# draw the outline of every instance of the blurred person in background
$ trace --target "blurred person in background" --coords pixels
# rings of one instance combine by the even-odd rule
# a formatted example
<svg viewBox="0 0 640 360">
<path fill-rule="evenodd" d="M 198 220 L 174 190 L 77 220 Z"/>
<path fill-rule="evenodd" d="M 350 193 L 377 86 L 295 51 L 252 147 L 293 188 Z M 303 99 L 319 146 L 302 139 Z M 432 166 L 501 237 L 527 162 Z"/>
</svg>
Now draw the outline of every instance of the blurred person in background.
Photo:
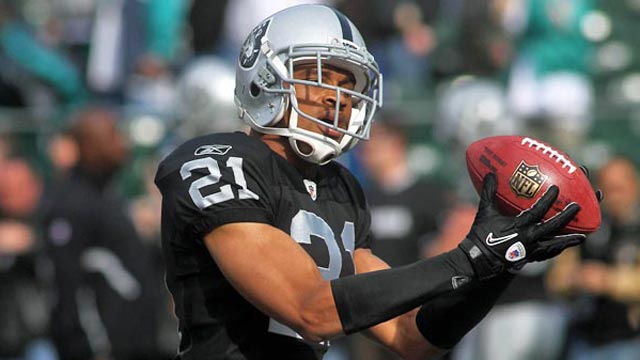
<svg viewBox="0 0 640 360">
<path fill-rule="evenodd" d="M 173 69 L 185 52 L 187 16 L 190 2 L 186 0 L 114 0 L 106 1 L 84 0 L 50 0 L 31 7 L 49 16 L 43 27 L 42 34 L 51 43 L 68 50 L 82 75 L 82 80 L 92 97 L 118 104 L 124 104 L 151 108 L 158 112 L 169 110 L 173 99 Z"/>
<path fill-rule="evenodd" d="M 584 246 L 562 255 L 557 261 L 549 277 L 549 284 L 554 291 L 572 300 L 573 318 L 571 342 L 567 359 L 574 360 L 626 360 L 637 359 L 640 355 L 640 182 L 637 166 L 625 157 L 615 157 L 603 165 L 598 172 L 597 181 L 605 196 L 602 202 L 603 222 L 599 231 L 589 236 Z"/>
<path fill-rule="evenodd" d="M 507 67 L 512 53 L 512 45 L 501 25 L 496 10 L 496 4 L 500 3 L 500 0 L 483 1 L 465 0 L 457 1 L 441 1 L 435 28 L 438 40 L 433 56 L 433 75 L 436 81 L 450 80 L 462 75 L 469 75 L 485 79 L 498 77 L 501 71 Z"/>
<path fill-rule="evenodd" d="M 127 63 L 123 76 L 125 81 L 125 99 L 131 105 L 141 107 L 153 112 L 168 115 L 172 112 L 175 99 L 175 68 L 187 56 L 186 33 L 191 2 L 186 0 L 149 0 L 145 2 L 134 0 L 120 0 L 123 2 L 122 15 L 125 21 L 121 36 L 126 50 L 124 59 Z M 130 40 L 131 36 L 142 29 L 143 36 L 135 43 Z M 100 70 L 97 65 L 94 70 Z M 134 15 L 135 8 L 138 16 Z M 100 45 L 96 42 L 94 46 Z"/>
<path fill-rule="evenodd" d="M 76 105 L 84 101 L 86 94 L 79 69 L 57 48 L 44 42 L 33 29 L 20 17 L 20 8 L 21 2 L 13 0 L 0 1 L 0 106 L 9 107 L 52 107 L 58 105 Z"/>
<path fill-rule="evenodd" d="M 142 243 L 149 254 L 149 264 L 153 269 L 153 286 L 149 286 L 157 311 L 156 315 L 157 321 L 157 342 L 158 346 L 156 359 L 173 359 L 179 340 L 175 330 L 177 326 L 177 321 L 173 312 L 173 302 L 164 284 L 165 265 L 162 253 L 160 233 L 161 229 L 161 208 L 162 198 L 153 181 L 158 160 L 152 157 L 144 161 L 142 178 L 144 187 L 142 193 L 131 199 L 130 211 L 133 223 Z"/>
<path fill-rule="evenodd" d="M 52 172 L 53 180 L 57 180 L 67 178 L 78 163 L 79 153 L 78 146 L 71 133 L 66 131 L 62 131 L 52 135 L 48 142 L 47 151 L 47 155 L 52 167 Z"/>
<path fill-rule="evenodd" d="M 360 145 L 357 155 L 363 166 L 366 178 L 365 189 L 372 217 L 371 230 L 375 239 L 371 245 L 372 250 L 392 267 L 405 265 L 419 260 L 425 246 L 429 246 L 429 238 L 435 235 L 438 229 L 439 215 L 448 204 L 447 189 L 442 185 L 422 178 L 412 170 L 408 157 L 409 145 L 406 130 L 400 127 L 400 114 L 386 113 L 372 127 L 370 140 Z M 424 204 L 424 198 L 429 198 L 429 204 Z"/>
<path fill-rule="evenodd" d="M 392 267 L 407 265 L 420 260 L 423 249 L 429 245 L 430 238 L 434 236 L 438 228 L 439 213 L 446 208 L 447 198 L 444 186 L 420 177 L 411 168 L 408 157 L 409 146 L 406 129 L 402 128 L 402 114 L 394 112 L 381 114 L 372 126 L 369 140 L 360 144 L 356 155 L 364 169 L 364 188 L 371 213 L 372 251 Z M 400 358 L 381 346 L 359 335 L 348 338 L 348 344 L 352 359 L 373 360 Z M 456 239 L 457 242 L 467 234 L 465 233 Z M 424 203 L 424 198 L 430 198 L 428 204 Z M 329 354 L 334 352 L 333 344 Z"/>
<path fill-rule="evenodd" d="M 350 1 L 336 1 L 338 8 L 355 21 L 363 25 L 363 35 L 369 40 L 372 54 L 378 59 L 381 70 L 385 75 L 385 85 L 388 96 L 395 99 L 402 98 L 409 98 L 417 92 L 422 93 L 431 86 L 432 53 L 438 41 L 434 26 L 437 18 L 440 2 L 419 0 L 417 1 L 354 0 Z"/>
<path fill-rule="evenodd" d="M 191 46 L 194 56 L 210 55 L 216 53 L 221 45 L 223 38 L 224 20 L 227 6 L 231 2 L 228 0 L 219 0 L 215 1 L 205 0 L 192 0 L 188 15 L 188 19 L 191 32 Z"/>
<path fill-rule="evenodd" d="M 433 76 L 436 83 L 434 101 L 435 113 L 431 120 L 434 125 L 434 140 L 444 145 L 448 149 L 447 156 L 452 159 L 464 157 L 464 152 L 469 144 L 483 137 L 501 135 L 513 135 L 521 132 L 521 122 L 509 113 L 506 94 L 502 78 L 512 55 L 512 44 L 499 22 L 498 12 L 496 8 L 497 0 L 483 1 L 463 0 L 463 1 L 441 1 L 440 14 L 436 23 L 438 43 L 433 55 Z M 475 196 L 475 192 L 470 186 L 465 165 L 452 161 L 447 167 L 448 176 L 461 193 Z"/>
<path fill-rule="evenodd" d="M 25 159 L 11 154 L 9 138 L 2 138 L 0 147 L 4 148 L 0 160 L 0 201 L 0 320 L 0 359 L 25 360 L 54 360 L 58 358 L 51 342 L 47 340 L 49 315 L 49 298 L 47 288 L 47 280 L 44 275 L 42 257 L 42 243 L 36 223 L 37 213 L 42 191 L 42 182 L 37 174 Z"/>
<path fill-rule="evenodd" d="M 106 109 L 93 107 L 82 110 L 72 121 L 71 133 L 77 146 L 79 156 L 77 165 L 68 177 L 54 185 L 45 201 L 43 223 L 49 256 L 53 265 L 55 292 L 51 326 L 53 340 L 62 359 L 112 359 L 117 360 L 158 359 L 156 339 L 158 304 L 154 302 L 153 275 L 148 252 L 142 244 L 122 201 L 111 186 L 114 176 L 128 158 L 128 144 L 118 129 L 119 115 Z"/>
<path fill-rule="evenodd" d="M 583 20 L 594 8 L 594 0 L 509 0 L 498 2 L 504 26 L 514 39 L 514 59 L 510 72 L 507 89 L 510 108 L 513 113 L 527 122 L 529 131 L 556 144 L 570 153 L 577 152 L 592 124 L 592 107 L 594 99 L 591 72 L 593 48 L 583 33 Z"/>
</svg>

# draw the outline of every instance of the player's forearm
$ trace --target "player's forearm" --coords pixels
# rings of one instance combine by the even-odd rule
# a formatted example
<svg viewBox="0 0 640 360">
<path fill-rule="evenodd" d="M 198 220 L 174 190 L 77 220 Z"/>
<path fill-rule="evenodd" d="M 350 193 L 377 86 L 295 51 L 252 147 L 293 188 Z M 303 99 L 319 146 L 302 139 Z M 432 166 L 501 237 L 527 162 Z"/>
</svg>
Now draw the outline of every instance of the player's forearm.
<svg viewBox="0 0 640 360">
<path fill-rule="evenodd" d="M 333 280 L 331 286 L 336 306 L 344 332 L 348 334 L 370 327 L 405 313 L 419 306 L 429 300 L 440 295 L 455 291 L 465 283 L 474 281 L 474 272 L 465 254 L 458 248 L 447 253 L 417 262 L 408 266 L 356 275 Z"/>
<path fill-rule="evenodd" d="M 482 320 L 494 305 L 497 300 L 511 282 L 513 275 L 509 273 L 504 273 L 500 275 L 485 281 L 471 284 L 459 293 L 450 293 L 426 303 L 421 307 L 416 316 L 416 324 L 418 329 L 429 343 L 441 349 L 449 349 L 459 342 L 461 338 Z"/>
<path fill-rule="evenodd" d="M 304 339 L 319 342 L 333 339 L 344 335 L 330 287 L 330 283 L 326 281 L 321 281 L 317 285 L 308 295 L 305 300 L 299 302 L 296 310 L 289 319 L 293 320 L 292 326 Z"/>
<path fill-rule="evenodd" d="M 393 319 L 368 329 L 366 334 L 401 357 L 406 360 L 422 360 L 438 358 L 446 352 L 445 350 L 438 348 L 427 341 L 417 329 L 415 321 L 418 309 L 414 309 Z"/>
</svg>

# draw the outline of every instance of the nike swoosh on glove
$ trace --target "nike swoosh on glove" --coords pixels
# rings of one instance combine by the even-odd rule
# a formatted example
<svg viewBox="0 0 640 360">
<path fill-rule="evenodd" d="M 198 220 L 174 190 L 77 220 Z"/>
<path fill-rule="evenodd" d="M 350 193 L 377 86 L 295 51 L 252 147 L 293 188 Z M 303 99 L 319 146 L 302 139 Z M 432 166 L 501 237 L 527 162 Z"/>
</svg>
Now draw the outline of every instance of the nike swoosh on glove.
<svg viewBox="0 0 640 360">
<path fill-rule="evenodd" d="M 575 216 L 580 209 L 579 205 L 575 203 L 568 204 L 565 209 L 546 221 L 541 221 L 557 198 L 559 191 L 558 187 L 554 185 L 550 186 L 543 196 L 530 208 L 524 211 L 515 217 L 502 215 L 498 212 L 496 202 L 497 180 L 495 174 L 489 173 L 484 179 L 478 211 L 470 231 L 465 239 L 458 246 L 467 254 L 478 277 L 482 280 L 491 278 L 509 269 L 519 269 L 529 262 L 546 260 L 560 254 L 564 249 L 581 244 L 587 237 L 583 234 L 558 234 Z"/>
</svg>

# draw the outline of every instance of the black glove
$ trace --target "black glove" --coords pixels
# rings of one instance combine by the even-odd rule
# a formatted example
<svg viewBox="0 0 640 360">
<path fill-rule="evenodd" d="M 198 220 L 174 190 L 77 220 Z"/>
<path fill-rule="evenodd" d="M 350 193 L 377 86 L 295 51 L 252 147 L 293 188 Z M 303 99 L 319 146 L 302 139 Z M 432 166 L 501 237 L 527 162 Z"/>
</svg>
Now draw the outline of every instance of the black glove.
<svg viewBox="0 0 640 360">
<path fill-rule="evenodd" d="M 565 248 L 577 245 L 583 242 L 586 236 L 582 234 L 573 234 L 557 235 L 558 231 L 565 227 L 573 218 L 580 209 L 579 205 L 575 203 L 569 204 L 564 210 L 545 222 L 540 222 L 556 200 L 559 191 L 557 186 L 551 186 L 541 198 L 530 208 L 514 217 L 501 215 L 498 211 L 495 199 L 497 187 L 497 180 L 495 174 L 489 173 L 484 179 L 478 211 L 473 224 L 469 233 L 459 246 L 468 256 L 477 276 L 482 280 L 491 278 L 508 269 L 519 269 L 528 262 L 545 260 L 553 257 L 562 252 Z"/>
</svg>

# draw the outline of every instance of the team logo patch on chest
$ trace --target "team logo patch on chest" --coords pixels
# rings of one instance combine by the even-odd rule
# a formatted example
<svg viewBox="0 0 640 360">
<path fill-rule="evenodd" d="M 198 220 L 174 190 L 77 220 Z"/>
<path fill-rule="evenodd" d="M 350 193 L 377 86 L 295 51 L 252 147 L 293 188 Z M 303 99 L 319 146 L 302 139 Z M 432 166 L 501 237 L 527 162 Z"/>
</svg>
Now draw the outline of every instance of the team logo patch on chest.
<svg viewBox="0 0 640 360">
<path fill-rule="evenodd" d="M 549 176 L 542 173 L 537 165 L 529 165 L 522 161 L 516 169 L 509 181 L 510 187 L 518 196 L 522 196 L 528 198 L 533 198 L 539 191 Z"/>
<path fill-rule="evenodd" d="M 305 179 L 303 180 L 304 186 L 305 188 L 311 197 L 313 201 L 316 201 L 317 197 L 317 187 L 316 183 L 310 180 Z"/>
</svg>

